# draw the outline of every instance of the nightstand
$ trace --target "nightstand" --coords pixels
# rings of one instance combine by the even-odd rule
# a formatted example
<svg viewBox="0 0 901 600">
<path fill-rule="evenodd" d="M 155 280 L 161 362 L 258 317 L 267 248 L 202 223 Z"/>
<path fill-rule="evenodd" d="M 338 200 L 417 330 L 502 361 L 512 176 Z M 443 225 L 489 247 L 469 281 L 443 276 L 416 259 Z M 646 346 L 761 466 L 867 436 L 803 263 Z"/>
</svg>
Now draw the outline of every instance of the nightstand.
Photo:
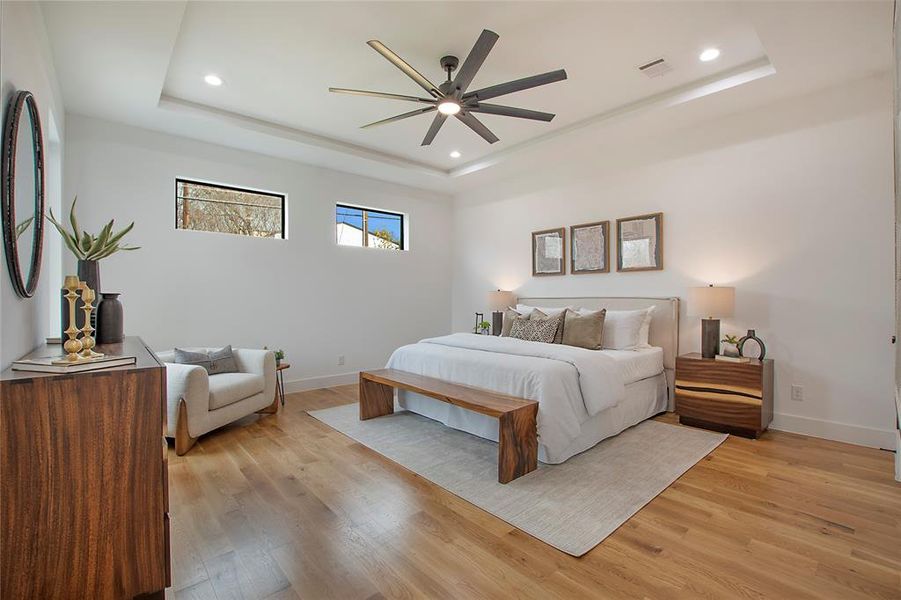
<svg viewBox="0 0 901 600">
<path fill-rule="evenodd" d="M 774 364 L 773 359 L 753 359 L 745 363 L 722 361 L 704 358 L 698 352 L 677 357 L 675 380 L 675 410 L 682 424 L 755 438 L 767 428 L 772 419 L 773 410 Z"/>
</svg>

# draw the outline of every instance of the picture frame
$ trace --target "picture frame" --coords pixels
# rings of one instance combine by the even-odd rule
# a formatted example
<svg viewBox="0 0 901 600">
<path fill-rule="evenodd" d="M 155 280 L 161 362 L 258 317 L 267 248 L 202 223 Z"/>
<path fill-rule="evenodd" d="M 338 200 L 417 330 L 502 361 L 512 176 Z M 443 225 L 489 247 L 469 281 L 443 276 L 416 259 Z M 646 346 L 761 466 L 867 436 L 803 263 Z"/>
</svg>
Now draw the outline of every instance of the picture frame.
<svg viewBox="0 0 901 600">
<path fill-rule="evenodd" d="M 616 259 L 618 272 L 634 272 L 658 270 L 662 270 L 664 257 L 663 246 L 664 241 L 663 228 L 663 212 L 658 212 L 617 219 L 617 254 Z"/>
<path fill-rule="evenodd" d="M 610 242 L 609 238 L 610 220 L 574 225 L 570 226 L 570 274 L 587 274 L 608 273 L 610 269 Z"/>
<path fill-rule="evenodd" d="M 566 232 L 564 227 L 532 232 L 532 276 L 542 276 L 565 275 L 565 256 L 565 245 Z"/>
</svg>

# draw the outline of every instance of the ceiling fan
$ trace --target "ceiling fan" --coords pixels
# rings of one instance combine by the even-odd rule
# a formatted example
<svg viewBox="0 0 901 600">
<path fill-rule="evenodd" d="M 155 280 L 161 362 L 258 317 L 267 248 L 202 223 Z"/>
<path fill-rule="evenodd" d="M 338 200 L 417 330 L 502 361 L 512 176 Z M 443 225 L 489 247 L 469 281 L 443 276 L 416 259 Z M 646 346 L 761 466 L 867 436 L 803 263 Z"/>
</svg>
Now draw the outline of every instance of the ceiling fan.
<svg viewBox="0 0 901 600">
<path fill-rule="evenodd" d="M 329 88 L 329 92 L 400 100 L 421 103 L 429 106 L 361 126 L 366 128 L 387 124 L 415 116 L 438 111 L 422 142 L 423 146 L 431 144 L 448 116 L 454 116 L 492 145 L 499 140 L 473 113 L 482 113 L 549 122 L 554 118 L 554 114 L 494 104 L 486 104 L 485 100 L 567 79 L 566 71 L 562 69 L 491 86 L 470 92 L 466 90 L 499 38 L 498 34 L 484 29 L 453 80 L 450 76 L 460 63 L 456 56 L 445 56 L 440 59 L 441 68 L 447 72 L 447 80 L 437 86 L 427 79 L 381 42 L 373 39 L 367 43 L 429 93 L 429 98 L 370 91 L 341 88 Z"/>
</svg>

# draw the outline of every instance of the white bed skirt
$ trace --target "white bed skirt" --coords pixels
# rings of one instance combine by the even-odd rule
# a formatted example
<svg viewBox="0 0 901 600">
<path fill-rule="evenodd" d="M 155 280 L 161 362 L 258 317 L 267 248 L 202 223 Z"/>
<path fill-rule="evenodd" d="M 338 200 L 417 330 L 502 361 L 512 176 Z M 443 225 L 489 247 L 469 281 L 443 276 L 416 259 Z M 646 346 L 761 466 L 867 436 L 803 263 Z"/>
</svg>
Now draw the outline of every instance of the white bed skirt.
<svg viewBox="0 0 901 600">
<path fill-rule="evenodd" d="M 539 443 L 538 460 L 544 463 L 558 464 L 594 446 L 599 442 L 667 409 L 667 385 L 665 373 L 625 385 L 625 399 L 617 405 L 602 411 L 582 424 L 580 434 L 565 447 L 549 448 L 540 442 L 541 424 L 539 419 Z M 398 401 L 401 407 L 440 422 L 450 427 L 493 441 L 498 442 L 498 419 L 483 415 L 411 392 L 398 391 Z"/>
</svg>

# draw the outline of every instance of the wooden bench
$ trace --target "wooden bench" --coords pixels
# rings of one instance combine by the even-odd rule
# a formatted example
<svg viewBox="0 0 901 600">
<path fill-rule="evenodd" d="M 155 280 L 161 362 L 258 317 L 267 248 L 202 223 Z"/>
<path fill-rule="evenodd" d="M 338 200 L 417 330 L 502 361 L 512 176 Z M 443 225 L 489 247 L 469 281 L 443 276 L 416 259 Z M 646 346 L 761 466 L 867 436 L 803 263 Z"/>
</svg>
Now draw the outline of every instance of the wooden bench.
<svg viewBox="0 0 901 600">
<path fill-rule="evenodd" d="M 498 468 L 498 482 L 507 483 L 537 468 L 537 418 L 538 402 L 510 396 L 486 390 L 448 382 L 438 379 L 392 369 L 359 372 L 359 386 L 360 421 L 394 413 L 394 388 L 413 392 L 475 412 L 497 418 L 499 423 Z"/>
</svg>

